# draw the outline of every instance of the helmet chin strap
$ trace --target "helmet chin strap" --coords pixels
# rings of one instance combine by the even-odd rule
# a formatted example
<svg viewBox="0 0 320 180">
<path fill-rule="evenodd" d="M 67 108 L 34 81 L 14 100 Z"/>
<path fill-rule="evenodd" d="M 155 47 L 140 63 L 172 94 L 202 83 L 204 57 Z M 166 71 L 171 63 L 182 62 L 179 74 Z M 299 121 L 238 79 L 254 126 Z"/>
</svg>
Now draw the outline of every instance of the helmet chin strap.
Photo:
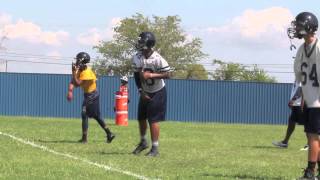
<svg viewBox="0 0 320 180">
<path fill-rule="evenodd" d="M 290 43 L 290 49 L 291 51 L 297 48 L 296 47 L 293 43 L 292 40 L 293 38 L 294 40 L 295 34 L 294 36 L 295 32 L 291 29 L 288 29 L 288 33 L 287 31 Z"/>
<path fill-rule="evenodd" d="M 296 49 L 296 46 L 292 43 L 292 39 L 290 39 L 290 50 L 292 51 Z"/>
</svg>

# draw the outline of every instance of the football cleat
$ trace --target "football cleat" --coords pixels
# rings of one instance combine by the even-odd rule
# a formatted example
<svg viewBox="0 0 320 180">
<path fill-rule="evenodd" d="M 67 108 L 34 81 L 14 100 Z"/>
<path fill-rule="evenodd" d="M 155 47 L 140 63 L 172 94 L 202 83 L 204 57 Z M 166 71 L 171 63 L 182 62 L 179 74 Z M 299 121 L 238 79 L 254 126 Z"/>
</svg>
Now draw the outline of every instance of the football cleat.
<svg viewBox="0 0 320 180">
<path fill-rule="evenodd" d="M 304 175 L 301 177 L 297 179 L 299 180 L 318 180 L 318 179 L 314 174 L 314 173 L 310 168 L 309 170 L 308 168 L 304 170 Z"/>
<path fill-rule="evenodd" d="M 147 142 L 145 141 L 141 141 L 137 146 L 133 152 L 132 153 L 136 155 L 140 153 L 144 150 L 148 148 Z"/>
<path fill-rule="evenodd" d="M 111 143 L 116 136 L 114 135 L 116 134 L 111 133 L 107 135 L 107 141 L 105 142 L 110 143 Z"/>
<path fill-rule="evenodd" d="M 286 143 L 281 142 L 283 141 L 273 141 L 272 143 L 273 145 L 278 147 L 281 148 L 287 148 L 288 146 L 288 144 Z"/>
<path fill-rule="evenodd" d="M 146 155 L 146 156 L 155 157 L 159 155 L 158 148 L 154 146 L 153 145 L 151 149 Z"/>
<path fill-rule="evenodd" d="M 77 142 L 82 143 L 84 144 L 87 143 L 87 134 L 83 134 L 81 139 Z"/>
<path fill-rule="evenodd" d="M 87 143 L 87 140 L 85 139 L 81 139 L 77 142 L 85 144 Z"/>
</svg>

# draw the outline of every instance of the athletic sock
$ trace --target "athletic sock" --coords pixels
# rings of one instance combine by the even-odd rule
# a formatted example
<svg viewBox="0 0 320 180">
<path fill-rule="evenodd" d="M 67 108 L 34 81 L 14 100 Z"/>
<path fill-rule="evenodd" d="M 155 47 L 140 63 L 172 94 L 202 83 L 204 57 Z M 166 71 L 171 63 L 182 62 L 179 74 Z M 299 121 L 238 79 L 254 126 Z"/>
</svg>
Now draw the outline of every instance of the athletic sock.
<svg viewBox="0 0 320 180">
<path fill-rule="evenodd" d="M 144 135 L 142 136 L 141 137 L 141 142 L 145 142 L 146 144 L 147 140 L 145 135 Z"/>
<path fill-rule="evenodd" d="M 153 143 L 152 141 L 152 146 L 157 148 L 159 146 L 159 142 L 158 141 L 154 141 Z"/>
<path fill-rule="evenodd" d="M 316 162 L 308 161 L 308 167 L 307 167 L 310 171 L 311 169 L 313 173 L 314 171 L 316 166 Z"/>
</svg>

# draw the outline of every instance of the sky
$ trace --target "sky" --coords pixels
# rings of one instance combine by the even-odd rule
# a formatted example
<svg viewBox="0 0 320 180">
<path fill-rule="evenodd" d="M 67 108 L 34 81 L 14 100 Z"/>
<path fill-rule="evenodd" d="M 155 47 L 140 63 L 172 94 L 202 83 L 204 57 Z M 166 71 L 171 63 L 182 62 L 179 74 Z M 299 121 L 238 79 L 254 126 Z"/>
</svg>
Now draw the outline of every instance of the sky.
<svg viewBox="0 0 320 180">
<path fill-rule="evenodd" d="M 297 14 L 304 11 L 310 11 L 320 18 L 320 2 L 316 0 L 301 1 L 293 0 L 243 0 L 239 1 L 231 0 L 218 1 L 208 0 L 131 0 L 103 1 L 93 0 L 89 1 L 77 0 L 70 0 L 40 1 L 32 0 L 16 2 L 0 0 L 0 39 L 0 71 L 14 72 L 70 74 L 70 65 L 77 53 L 81 51 L 87 51 L 93 58 L 99 55 L 93 47 L 103 41 L 111 41 L 114 33 L 112 29 L 123 19 L 139 13 L 149 17 L 154 15 L 163 17 L 177 15 L 181 18 L 181 26 L 188 37 L 198 37 L 203 41 L 202 51 L 210 56 L 201 62 L 209 71 L 213 70 L 211 63 L 214 58 L 228 62 L 241 63 L 247 65 L 257 64 L 280 82 L 289 83 L 294 81 L 293 68 L 293 57 L 296 52 L 290 50 L 290 43 L 286 33 L 286 29 Z M 297 40 L 293 43 L 298 47 L 302 42 Z M 25 61 L 34 61 L 32 63 Z"/>
</svg>

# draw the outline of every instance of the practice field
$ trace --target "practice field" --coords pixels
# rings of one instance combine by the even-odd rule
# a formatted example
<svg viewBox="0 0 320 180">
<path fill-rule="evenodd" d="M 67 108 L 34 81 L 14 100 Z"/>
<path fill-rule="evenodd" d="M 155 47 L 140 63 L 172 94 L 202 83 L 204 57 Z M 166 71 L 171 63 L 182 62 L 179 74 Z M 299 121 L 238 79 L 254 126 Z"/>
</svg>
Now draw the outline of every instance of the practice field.
<svg viewBox="0 0 320 180">
<path fill-rule="evenodd" d="M 273 147 L 271 142 L 282 138 L 286 130 L 286 126 L 230 124 L 210 124 L 167 122 L 161 123 L 160 156 L 155 158 L 143 156 L 147 151 L 137 157 L 131 153 L 139 139 L 136 121 L 129 121 L 129 127 L 116 127 L 111 120 L 107 121 L 111 128 L 117 135 L 116 139 L 110 144 L 105 143 L 104 133 L 94 120 L 90 120 L 88 140 L 88 144 L 80 144 L 76 142 L 81 137 L 81 120 L 74 119 L 20 117 L 0 117 L 0 179 L 108 179 L 214 179 L 293 179 L 302 175 L 302 169 L 306 164 L 307 152 L 298 150 L 307 143 L 301 126 L 297 127 L 291 139 L 288 149 L 281 149 Z"/>
</svg>

